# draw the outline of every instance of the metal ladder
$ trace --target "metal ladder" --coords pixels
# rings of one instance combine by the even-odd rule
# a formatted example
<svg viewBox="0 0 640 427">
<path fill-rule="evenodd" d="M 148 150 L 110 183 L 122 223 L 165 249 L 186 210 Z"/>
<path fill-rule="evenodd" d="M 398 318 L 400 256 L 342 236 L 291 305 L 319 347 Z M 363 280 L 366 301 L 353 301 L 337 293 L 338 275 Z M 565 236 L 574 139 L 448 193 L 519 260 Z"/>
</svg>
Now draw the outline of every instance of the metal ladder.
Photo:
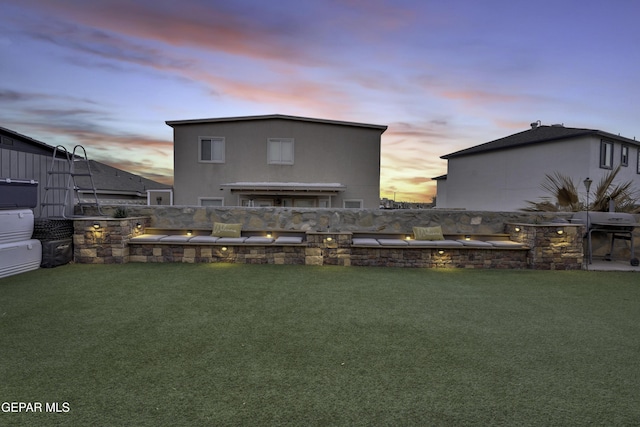
<svg viewBox="0 0 640 427">
<path fill-rule="evenodd" d="M 49 216 L 44 214 L 48 211 L 49 207 L 59 207 L 61 218 L 70 218 L 74 215 L 68 216 L 67 211 L 70 202 L 73 209 L 75 199 L 80 207 L 82 214 L 84 214 L 84 206 L 96 206 L 99 214 L 104 215 L 101 210 L 92 174 L 90 165 L 85 148 L 81 145 L 76 145 L 71 153 L 63 146 L 59 145 L 54 148 L 51 166 L 48 172 L 47 183 L 41 205 L 42 211 L 42 216 Z M 92 191 L 94 202 L 83 202 L 79 193 L 82 191 Z M 89 181 L 90 187 L 79 187 L 76 178 L 78 177 L 87 177 Z M 66 186 L 55 185 L 55 176 L 66 176 Z M 49 201 L 50 196 L 55 198 L 55 191 L 59 192 L 64 191 L 64 196 L 62 201 Z M 75 166 L 77 162 L 85 162 L 86 166 L 86 172 L 77 172 Z M 74 192 L 74 198 L 69 202 L 69 195 L 72 188 Z M 62 168 L 55 168 L 61 162 L 66 163 Z M 58 152 L 62 153 L 62 157 L 58 157 Z"/>
</svg>

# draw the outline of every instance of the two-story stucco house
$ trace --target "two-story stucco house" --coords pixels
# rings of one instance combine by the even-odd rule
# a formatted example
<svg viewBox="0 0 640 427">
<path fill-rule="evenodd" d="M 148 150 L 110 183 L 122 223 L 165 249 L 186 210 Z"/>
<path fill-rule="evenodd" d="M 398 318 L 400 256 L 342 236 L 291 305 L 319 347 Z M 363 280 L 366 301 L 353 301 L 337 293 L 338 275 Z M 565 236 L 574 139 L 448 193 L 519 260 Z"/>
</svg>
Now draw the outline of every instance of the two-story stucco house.
<svg viewBox="0 0 640 427">
<path fill-rule="evenodd" d="M 387 126 L 280 115 L 255 116 L 171 121 L 165 123 L 174 129 L 174 204 L 209 206 L 264 206 L 377 208 L 379 204 L 381 134 L 386 130 Z"/>
<path fill-rule="evenodd" d="M 549 196 L 540 188 L 546 174 L 561 173 L 572 178 L 579 186 L 578 190 L 586 196 L 582 183 L 585 178 L 590 178 L 596 185 L 605 174 L 618 166 L 623 165 L 616 179 L 620 181 L 634 181 L 640 189 L 640 142 L 598 130 L 565 127 L 561 125 L 542 126 L 532 122 L 531 129 L 483 144 L 442 156 L 448 163 L 446 175 L 434 178 L 437 182 L 437 208 L 460 208 L 472 210 L 505 211 L 515 211 L 526 207 L 526 201 L 537 201 L 544 196 Z"/>
</svg>

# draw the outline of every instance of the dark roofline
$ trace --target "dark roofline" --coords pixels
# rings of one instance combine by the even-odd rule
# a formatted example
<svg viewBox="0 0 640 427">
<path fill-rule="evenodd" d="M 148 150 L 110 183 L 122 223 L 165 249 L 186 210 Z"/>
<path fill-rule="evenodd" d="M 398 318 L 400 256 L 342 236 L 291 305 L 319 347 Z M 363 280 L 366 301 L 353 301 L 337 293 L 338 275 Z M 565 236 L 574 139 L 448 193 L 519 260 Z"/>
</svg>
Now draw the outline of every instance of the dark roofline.
<svg viewBox="0 0 640 427">
<path fill-rule="evenodd" d="M 598 136 L 607 139 L 619 141 L 627 144 L 640 146 L 640 142 L 628 138 L 602 131 L 593 129 L 571 128 L 565 127 L 561 125 L 553 125 L 551 126 L 540 126 L 502 138 L 445 155 L 440 157 L 442 159 L 448 159 L 456 157 L 509 149 L 534 144 L 563 140 L 572 139 L 585 136 Z"/>
<path fill-rule="evenodd" d="M 448 174 L 443 174 L 445 175 L 441 175 L 436 177 L 430 178 L 433 180 L 446 180 Z"/>
<path fill-rule="evenodd" d="M 318 123 L 367 128 L 381 130 L 382 132 L 386 131 L 387 126 L 381 125 L 361 123 L 342 121 L 322 119 L 276 114 L 272 114 L 270 115 L 242 116 L 237 117 L 215 118 L 180 120 L 168 121 L 164 122 L 171 127 L 182 125 L 196 124 L 215 123 L 241 121 L 246 121 L 265 120 L 276 119 L 289 120 Z"/>
<path fill-rule="evenodd" d="M 25 142 L 29 142 L 47 149 L 53 152 L 53 151 L 55 147 L 27 136 L 20 133 L 4 127 L 0 126 L 0 131 L 6 132 L 18 138 L 25 140 Z"/>
<path fill-rule="evenodd" d="M 114 175 L 116 171 L 128 177 L 133 177 L 138 178 L 140 183 L 150 189 L 155 189 L 174 188 L 170 185 L 161 183 L 107 164 L 105 163 L 90 159 L 89 164 L 97 165 L 103 168 L 108 168 Z M 50 157 L 52 155 L 56 147 L 40 141 L 7 128 L 0 126 L 0 134 L 7 134 L 16 140 L 20 140 L 24 143 L 35 146 L 47 152 Z M 0 148 L 32 154 L 45 155 L 43 152 L 39 152 L 34 148 L 29 147 L 26 151 L 24 146 L 17 150 L 16 147 L 0 145 Z M 63 151 L 57 151 L 57 157 L 61 159 L 67 159 Z M 102 172 L 97 171 L 95 167 L 91 167 L 94 174 L 94 179 L 98 180 L 97 174 Z M 111 189 L 104 186 L 97 191 L 113 191 L 116 189 Z M 79 162 L 75 167 L 83 168 L 84 162 Z M 77 153 L 75 158 L 82 158 Z M 73 151 L 68 151 L 70 156 Z M 138 192 L 136 189 L 131 191 Z"/>
</svg>

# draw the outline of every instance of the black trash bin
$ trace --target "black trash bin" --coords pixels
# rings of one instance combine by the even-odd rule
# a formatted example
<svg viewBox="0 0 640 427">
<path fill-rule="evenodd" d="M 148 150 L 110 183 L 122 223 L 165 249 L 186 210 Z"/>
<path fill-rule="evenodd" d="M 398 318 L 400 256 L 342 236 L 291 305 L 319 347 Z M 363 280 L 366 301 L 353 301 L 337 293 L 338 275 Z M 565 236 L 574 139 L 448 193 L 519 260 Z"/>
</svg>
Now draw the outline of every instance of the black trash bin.
<svg viewBox="0 0 640 427">
<path fill-rule="evenodd" d="M 49 241 L 42 241 L 42 256 L 41 267 L 50 268 L 67 264 L 73 260 L 73 240 L 69 238 L 67 239 Z"/>
</svg>

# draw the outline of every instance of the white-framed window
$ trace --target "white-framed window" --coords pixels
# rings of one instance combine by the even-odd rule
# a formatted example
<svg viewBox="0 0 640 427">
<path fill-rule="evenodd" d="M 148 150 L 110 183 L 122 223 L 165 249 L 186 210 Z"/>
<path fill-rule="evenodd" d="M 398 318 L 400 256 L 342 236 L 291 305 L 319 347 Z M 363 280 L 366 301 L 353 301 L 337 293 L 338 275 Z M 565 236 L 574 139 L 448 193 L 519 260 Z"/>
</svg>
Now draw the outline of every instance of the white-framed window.
<svg viewBox="0 0 640 427">
<path fill-rule="evenodd" d="M 624 166 L 628 166 L 629 162 L 629 147 L 625 145 L 623 145 L 621 151 L 621 165 Z"/>
<path fill-rule="evenodd" d="M 268 164 L 281 164 L 290 165 L 294 164 L 294 138 L 268 138 L 267 143 L 267 160 Z"/>
<path fill-rule="evenodd" d="M 225 163 L 225 137 L 199 137 L 199 161 L 207 163 Z"/>
<path fill-rule="evenodd" d="M 201 197 L 197 200 L 199 200 L 199 205 L 202 206 L 207 206 L 220 207 L 224 206 L 224 198 L 222 197 Z"/>
<path fill-rule="evenodd" d="M 363 199 L 345 199 L 347 200 L 343 200 L 343 207 L 345 208 L 358 209 L 362 208 L 363 203 Z"/>
<path fill-rule="evenodd" d="M 613 168 L 613 143 L 609 141 L 602 140 L 600 148 L 600 168 L 611 169 Z"/>
</svg>

